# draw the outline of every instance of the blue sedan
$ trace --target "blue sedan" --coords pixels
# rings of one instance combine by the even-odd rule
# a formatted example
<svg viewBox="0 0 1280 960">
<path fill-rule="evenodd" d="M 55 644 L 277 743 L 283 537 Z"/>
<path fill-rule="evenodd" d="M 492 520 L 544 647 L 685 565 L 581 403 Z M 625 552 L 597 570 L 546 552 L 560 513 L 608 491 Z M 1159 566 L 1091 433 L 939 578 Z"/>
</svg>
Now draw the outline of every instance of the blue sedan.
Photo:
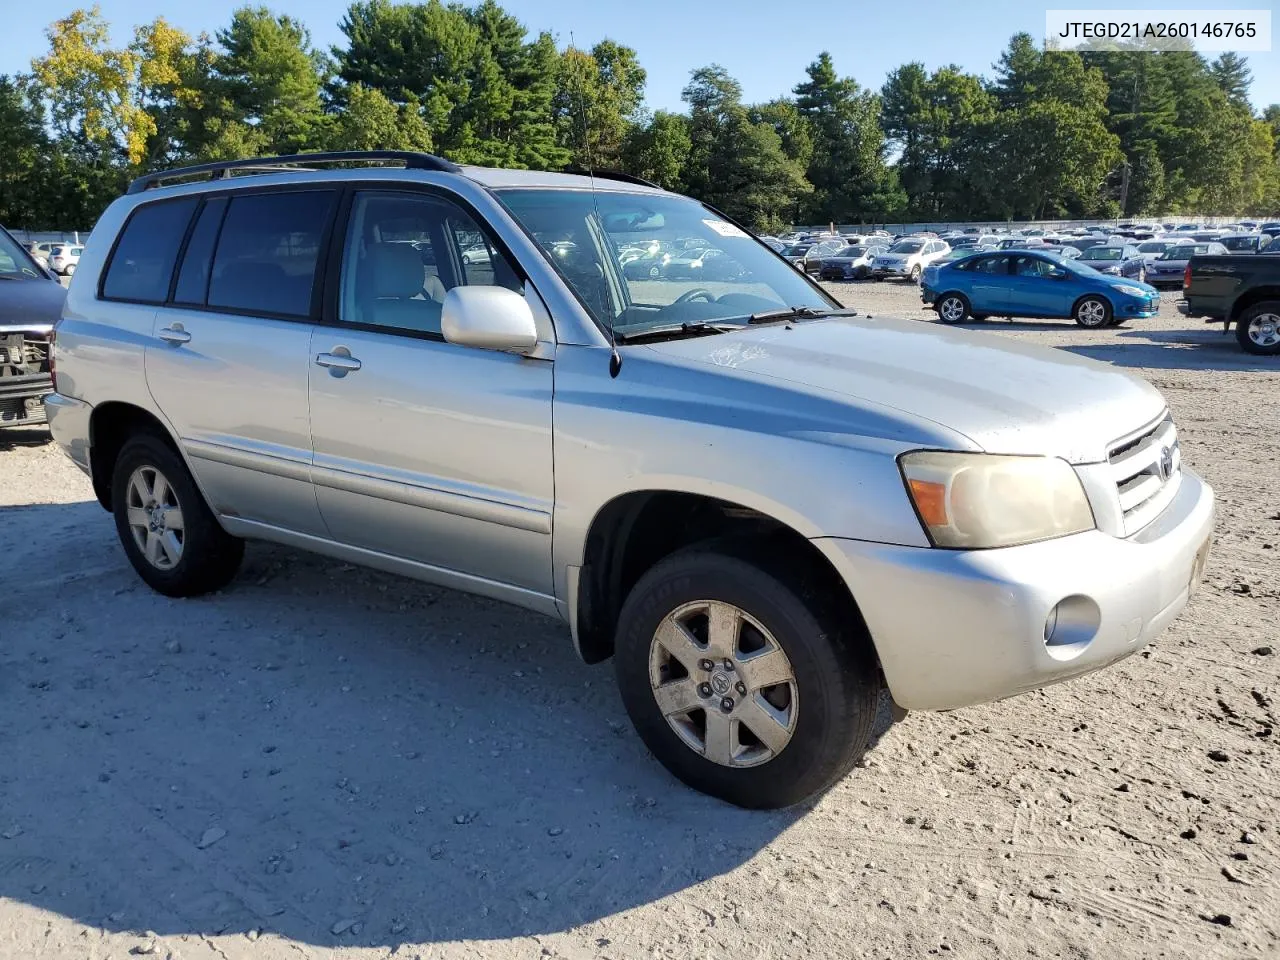
<svg viewBox="0 0 1280 960">
<path fill-rule="evenodd" d="M 1079 260 L 1068 260 L 1051 253 L 1023 250 L 1005 250 L 974 255 L 945 264 L 925 268 L 921 281 L 923 303 L 933 306 L 942 322 L 955 325 L 969 318 L 980 320 L 992 315 L 1043 318 L 1072 318 L 1082 327 L 1097 328 L 1119 324 L 1128 319 L 1150 318 L 1158 313 L 1160 296 L 1157 290 L 1146 283 L 1103 274 Z"/>
</svg>

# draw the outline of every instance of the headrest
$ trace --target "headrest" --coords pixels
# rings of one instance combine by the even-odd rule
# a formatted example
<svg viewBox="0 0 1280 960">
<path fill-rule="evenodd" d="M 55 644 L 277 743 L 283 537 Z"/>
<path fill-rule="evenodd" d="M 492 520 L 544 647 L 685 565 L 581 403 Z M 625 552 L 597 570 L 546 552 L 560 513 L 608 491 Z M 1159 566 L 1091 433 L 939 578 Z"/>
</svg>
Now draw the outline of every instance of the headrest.
<svg viewBox="0 0 1280 960">
<path fill-rule="evenodd" d="M 404 299 L 420 294 L 423 289 L 425 273 L 420 253 L 411 245 L 406 243 L 381 243 L 370 247 L 367 258 L 368 270 L 374 297 Z"/>
</svg>

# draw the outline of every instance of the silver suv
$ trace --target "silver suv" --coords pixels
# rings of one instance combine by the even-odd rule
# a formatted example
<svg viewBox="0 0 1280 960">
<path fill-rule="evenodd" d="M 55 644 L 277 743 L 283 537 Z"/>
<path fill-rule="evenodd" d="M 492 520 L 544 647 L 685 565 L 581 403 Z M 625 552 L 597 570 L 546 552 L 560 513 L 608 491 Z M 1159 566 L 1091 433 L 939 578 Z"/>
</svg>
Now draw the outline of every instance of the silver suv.
<svg viewBox="0 0 1280 960">
<path fill-rule="evenodd" d="M 846 773 L 865 749 L 882 688 L 903 708 L 944 710 L 1004 697 L 1097 669 L 1141 649 L 1182 610 L 1205 564 L 1214 508 L 1212 490 L 1181 463 L 1174 425 L 1159 393 L 1143 381 L 1087 359 L 924 323 L 858 316 L 717 210 L 636 180 L 460 167 L 429 155 L 373 152 L 222 163 L 144 177 L 106 211 L 87 245 L 55 335 L 56 392 L 47 405 L 55 438 L 88 474 L 138 575 L 159 592 L 180 597 L 217 590 L 233 579 L 247 538 L 269 540 L 511 602 L 564 620 L 584 661 L 614 660 L 623 703 L 649 749 L 687 784 L 746 807 L 779 807 L 814 795 Z M 624 271 L 618 253 L 637 244 L 718 249 L 734 268 L 706 277 Z"/>
</svg>

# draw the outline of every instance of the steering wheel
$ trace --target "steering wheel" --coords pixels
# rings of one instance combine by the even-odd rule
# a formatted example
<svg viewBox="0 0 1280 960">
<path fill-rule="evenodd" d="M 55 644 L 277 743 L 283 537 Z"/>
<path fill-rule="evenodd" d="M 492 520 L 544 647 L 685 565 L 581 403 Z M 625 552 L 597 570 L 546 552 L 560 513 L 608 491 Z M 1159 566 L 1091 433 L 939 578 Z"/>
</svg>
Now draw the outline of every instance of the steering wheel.
<svg viewBox="0 0 1280 960">
<path fill-rule="evenodd" d="M 696 299 L 701 299 L 707 302 L 715 302 L 716 298 L 710 291 L 704 288 L 693 288 L 678 297 L 673 303 L 673 305 L 685 303 L 692 301 Z"/>
</svg>

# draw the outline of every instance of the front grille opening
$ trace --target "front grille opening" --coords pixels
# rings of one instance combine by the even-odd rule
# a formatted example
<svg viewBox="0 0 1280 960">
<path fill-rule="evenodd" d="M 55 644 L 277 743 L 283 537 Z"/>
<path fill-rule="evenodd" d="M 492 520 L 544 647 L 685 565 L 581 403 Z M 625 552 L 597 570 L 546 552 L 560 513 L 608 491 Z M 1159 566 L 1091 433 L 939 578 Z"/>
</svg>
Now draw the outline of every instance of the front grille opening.
<svg viewBox="0 0 1280 960">
<path fill-rule="evenodd" d="M 1135 533 L 1152 520 L 1172 498 L 1181 480 L 1181 459 L 1175 424 L 1167 413 L 1161 420 L 1137 433 L 1118 441 L 1110 447 L 1108 456 L 1123 516 L 1125 536 Z"/>
</svg>

